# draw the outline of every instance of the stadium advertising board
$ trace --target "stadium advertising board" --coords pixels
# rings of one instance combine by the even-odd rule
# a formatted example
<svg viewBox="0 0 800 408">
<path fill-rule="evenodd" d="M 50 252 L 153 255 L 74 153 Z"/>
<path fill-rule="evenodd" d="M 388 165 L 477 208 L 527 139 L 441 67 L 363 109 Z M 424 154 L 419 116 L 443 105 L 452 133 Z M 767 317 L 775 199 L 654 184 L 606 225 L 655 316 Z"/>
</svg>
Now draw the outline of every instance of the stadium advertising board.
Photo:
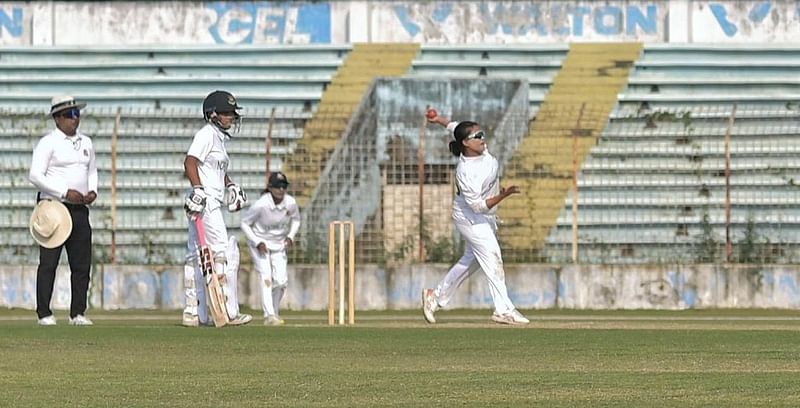
<svg viewBox="0 0 800 408">
<path fill-rule="evenodd" d="M 647 1 L 553 1 L 408 1 L 374 2 L 353 1 L 317 2 L 305 1 L 265 2 L 0 2 L 0 45 L 93 45 L 338 44 L 352 42 L 417 42 L 425 44 L 468 44 L 489 43 L 506 44 L 561 43 L 568 41 L 609 41 L 741 43 L 790 42 L 800 34 L 800 7 L 793 1 L 697 1 L 675 0 Z"/>
</svg>

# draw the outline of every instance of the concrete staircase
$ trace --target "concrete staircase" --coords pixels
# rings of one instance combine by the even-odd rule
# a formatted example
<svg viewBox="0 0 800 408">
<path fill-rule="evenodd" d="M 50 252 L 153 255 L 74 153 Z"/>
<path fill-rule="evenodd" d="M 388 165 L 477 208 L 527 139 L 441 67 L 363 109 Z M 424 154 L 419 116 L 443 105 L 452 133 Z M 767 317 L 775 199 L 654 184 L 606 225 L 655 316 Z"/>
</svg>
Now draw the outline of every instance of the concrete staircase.
<svg viewBox="0 0 800 408">
<path fill-rule="evenodd" d="M 536 249 L 541 247 L 557 219 L 572 184 L 574 150 L 578 170 L 590 150 L 595 146 L 621 91 L 626 87 L 631 68 L 642 52 L 643 46 L 639 43 L 588 44 L 572 44 L 559 72 L 535 119 L 530 125 L 529 132 L 505 170 L 503 186 L 518 185 L 524 193 L 505 201 L 500 207 L 499 216 L 505 222 L 499 232 L 504 248 L 504 257 L 511 259 L 535 258 Z"/>
<path fill-rule="evenodd" d="M 301 207 L 305 206 L 313 194 L 327 161 L 346 129 L 352 115 L 356 110 L 374 77 L 390 77 L 406 75 L 420 50 L 419 44 L 391 44 L 385 43 L 363 44 L 354 44 L 351 52 L 332 79 L 323 94 L 318 108 L 304 128 L 304 134 L 297 146 L 293 155 L 288 157 L 283 170 L 292 184 L 292 190 Z"/>
</svg>

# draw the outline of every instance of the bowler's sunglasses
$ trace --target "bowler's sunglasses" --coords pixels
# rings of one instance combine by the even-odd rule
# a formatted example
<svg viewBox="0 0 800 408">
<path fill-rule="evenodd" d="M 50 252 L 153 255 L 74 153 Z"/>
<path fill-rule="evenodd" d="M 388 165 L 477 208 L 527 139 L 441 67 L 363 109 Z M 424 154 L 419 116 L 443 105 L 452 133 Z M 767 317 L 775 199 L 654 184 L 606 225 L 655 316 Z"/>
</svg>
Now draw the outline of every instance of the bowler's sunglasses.
<svg viewBox="0 0 800 408">
<path fill-rule="evenodd" d="M 75 119 L 80 118 L 80 109 L 76 108 L 72 108 L 70 109 L 62 112 L 58 114 L 58 116 L 71 119 Z"/>
<path fill-rule="evenodd" d="M 484 139 L 485 137 L 485 133 L 483 130 L 479 130 L 477 131 L 472 133 L 465 138 L 466 140 L 477 139 Z"/>
</svg>

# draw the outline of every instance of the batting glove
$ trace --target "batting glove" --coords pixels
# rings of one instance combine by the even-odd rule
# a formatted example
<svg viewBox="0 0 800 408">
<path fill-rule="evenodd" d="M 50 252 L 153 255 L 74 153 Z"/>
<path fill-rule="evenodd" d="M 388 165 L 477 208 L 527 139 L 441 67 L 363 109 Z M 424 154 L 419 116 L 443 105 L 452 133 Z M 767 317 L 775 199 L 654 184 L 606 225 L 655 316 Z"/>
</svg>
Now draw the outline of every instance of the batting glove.
<svg viewBox="0 0 800 408">
<path fill-rule="evenodd" d="M 194 187 L 192 191 L 186 196 L 184 208 L 188 215 L 192 215 L 202 213 L 205 207 L 207 199 L 207 195 L 202 187 Z"/>
<path fill-rule="evenodd" d="M 245 193 L 238 185 L 232 183 L 227 185 L 227 203 L 229 212 L 236 212 L 240 210 L 244 205 L 247 201 L 247 197 Z"/>
</svg>

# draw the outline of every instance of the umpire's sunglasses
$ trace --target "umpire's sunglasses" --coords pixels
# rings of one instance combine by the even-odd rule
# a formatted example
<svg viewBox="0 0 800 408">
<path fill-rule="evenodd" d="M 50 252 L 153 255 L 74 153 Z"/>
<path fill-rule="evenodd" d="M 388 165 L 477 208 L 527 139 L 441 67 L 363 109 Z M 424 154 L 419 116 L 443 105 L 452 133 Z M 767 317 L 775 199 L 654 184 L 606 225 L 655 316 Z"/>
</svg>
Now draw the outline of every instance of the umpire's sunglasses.
<svg viewBox="0 0 800 408">
<path fill-rule="evenodd" d="M 57 114 L 57 116 L 71 119 L 75 119 L 80 118 L 80 109 L 76 108 L 72 108 L 67 110 L 66 110 Z"/>
<path fill-rule="evenodd" d="M 485 133 L 483 130 L 479 130 L 477 131 L 472 133 L 468 135 L 465 139 L 465 140 L 478 139 L 484 139 L 485 137 Z"/>
</svg>

